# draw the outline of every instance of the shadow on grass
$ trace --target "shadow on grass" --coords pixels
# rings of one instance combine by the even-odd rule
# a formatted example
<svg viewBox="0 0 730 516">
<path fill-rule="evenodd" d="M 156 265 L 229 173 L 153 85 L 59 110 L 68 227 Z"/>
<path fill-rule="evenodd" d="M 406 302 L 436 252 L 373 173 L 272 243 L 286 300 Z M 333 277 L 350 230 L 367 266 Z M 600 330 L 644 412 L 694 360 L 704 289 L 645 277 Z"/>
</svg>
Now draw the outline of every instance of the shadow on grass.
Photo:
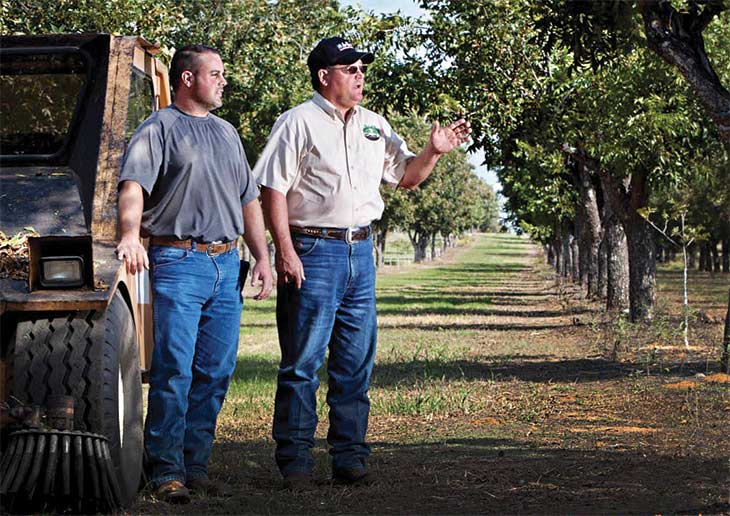
<svg viewBox="0 0 730 516">
<path fill-rule="evenodd" d="M 647 364 L 637 363 L 617 363 L 602 359 L 580 359 L 556 361 L 546 360 L 543 355 L 491 356 L 489 361 L 428 359 L 404 360 L 396 362 L 377 363 L 374 368 L 371 384 L 373 388 L 388 388 L 423 380 L 436 381 L 486 381 L 503 382 L 515 380 L 537 383 L 568 383 L 601 381 L 628 377 L 638 374 L 645 374 Z M 239 384 L 266 382 L 275 383 L 278 370 L 279 357 L 245 356 L 238 357 L 232 382 Z M 669 362 L 662 364 L 662 374 L 678 376 L 692 376 L 699 372 L 709 373 L 707 362 L 675 363 Z M 326 385 L 326 365 L 321 368 L 319 376 L 322 385 Z M 657 367 L 651 366 L 649 372 L 656 375 Z M 716 368 L 713 364 L 709 369 Z"/>
<path fill-rule="evenodd" d="M 438 276 L 442 275 L 444 282 L 459 276 L 468 276 L 471 280 L 475 275 L 482 276 L 486 282 L 491 276 L 509 273 L 517 273 L 525 271 L 529 269 L 527 265 L 511 263 L 504 264 L 494 263 L 485 264 L 481 263 L 466 263 L 462 262 L 457 265 L 449 264 L 410 271 L 407 275 L 416 277 L 421 276 L 428 277 L 430 281 L 439 279 Z"/>
<path fill-rule="evenodd" d="M 645 374 L 647 364 L 639 363 L 618 363 L 603 359 L 577 359 L 556 361 L 546 360 L 540 356 L 495 356 L 487 362 L 460 360 L 410 360 L 393 363 L 380 363 L 375 365 L 371 386 L 385 388 L 426 380 L 437 381 L 443 380 L 484 381 L 501 382 L 515 380 L 537 383 L 575 383 L 603 381 L 629 377 L 636 374 Z M 708 364 L 704 362 L 683 363 L 679 362 L 662 363 L 662 374 L 690 377 L 699 372 L 708 373 Z M 651 365 L 648 372 L 656 374 L 659 368 Z"/>
<path fill-rule="evenodd" d="M 512 331 L 519 332 L 547 330 L 551 330 L 587 325 L 580 321 L 571 321 L 566 317 L 565 322 L 552 324 L 529 324 L 497 323 L 468 323 L 446 322 L 421 322 L 386 324 L 381 322 L 378 326 L 378 330 L 417 330 L 435 332 L 447 330 L 456 331 L 472 330 L 489 331 Z M 529 315 L 530 311 L 522 311 L 523 315 L 519 315 L 519 311 L 513 314 L 509 312 L 496 312 L 492 314 L 487 311 L 483 312 L 476 310 L 466 310 L 440 311 L 425 309 L 427 310 L 415 312 L 410 310 L 377 311 L 379 315 L 394 315 L 417 316 L 446 314 L 455 315 L 463 314 L 468 315 L 496 315 L 522 317 L 528 320 L 532 317 L 551 317 L 551 315 L 539 315 L 552 313 L 550 311 L 539 311 L 532 313 L 538 315 Z M 244 322 L 240 325 L 245 328 L 276 328 L 276 321 L 260 322 Z M 554 313 L 554 316 L 564 316 L 569 314 Z"/>
<path fill-rule="evenodd" d="M 495 316 L 528 318 L 567 317 L 566 316 L 597 312 L 597 310 L 584 307 L 572 309 L 569 313 L 564 310 L 515 310 L 488 308 L 467 308 L 455 306 L 428 306 L 429 303 L 437 304 L 452 304 L 450 300 L 440 300 L 436 298 L 422 298 L 409 301 L 407 297 L 402 297 L 403 301 L 398 301 L 399 297 L 389 297 L 387 301 L 379 303 L 377 311 L 378 315 L 424 316 L 429 315 L 458 315 Z M 471 303 L 475 301 L 461 301 L 453 304 L 461 304 Z M 413 303 L 421 306 L 415 307 L 409 305 Z"/>
<path fill-rule="evenodd" d="M 568 321 L 562 324 L 523 324 L 517 325 L 510 323 L 497 324 L 461 323 L 446 323 L 442 322 L 426 323 L 422 322 L 418 323 L 407 323 L 391 325 L 387 325 L 383 324 L 379 325 L 379 330 L 405 329 L 418 330 L 430 332 L 438 332 L 446 330 L 455 331 L 500 331 L 531 332 L 536 331 L 558 329 L 577 326 L 584 326 L 585 324 L 581 322 L 575 323 Z"/>
<path fill-rule="evenodd" d="M 388 299 L 388 294 L 395 293 L 406 295 L 411 295 L 420 299 L 433 299 L 443 301 L 453 300 L 457 302 L 462 299 L 467 302 L 471 302 L 475 299 L 487 298 L 491 302 L 492 297 L 497 298 L 501 297 L 509 301 L 512 298 L 534 298 L 555 297 L 554 293 L 549 291 L 539 292 L 517 292 L 509 290 L 496 289 L 485 286 L 478 290 L 464 291 L 460 292 L 446 291 L 442 288 L 420 288 L 416 289 L 405 287 L 387 287 L 379 288 L 376 297 L 376 301 L 381 302 Z"/>
<path fill-rule="evenodd" d="M 597 514 L 726 513 L 730 508 L 726 497 L 727 459 L 711 452 L 674 457 L 660 454 L 646 448 L 639 454 L 632 448 L 597 449 L 568 449 L 564 447 L 521 442 L 513 437 L 480 436 L 440 440 L 408 443 L 375 442 L 368 466 L 376 479 L 374 485 L 355 488 L 335 486 L 329 481 L 330 471 L 325 442 L 318 438 L 314 451 L 316 486 L 299 492 L 285 491 L 273 461 L 272 440 L 216 441 L 210 467 L 211 475 L 226 480 L 234 489 L 233 497 L 226 499 L 195 497 L 190 505 L 170 506 L 141 498 L 131 510 L 136 514 L 438 514 L 567 514 Z"/>
<path fill-rule="evenodd" d="M 259 380 L 275 382 L 278 370 L 278 357 L 265 358 L 258 355 L 244 355 L 237 358 L 235 370 L 232 378 L 232 382 L 246 383 Z"/>
</svg>

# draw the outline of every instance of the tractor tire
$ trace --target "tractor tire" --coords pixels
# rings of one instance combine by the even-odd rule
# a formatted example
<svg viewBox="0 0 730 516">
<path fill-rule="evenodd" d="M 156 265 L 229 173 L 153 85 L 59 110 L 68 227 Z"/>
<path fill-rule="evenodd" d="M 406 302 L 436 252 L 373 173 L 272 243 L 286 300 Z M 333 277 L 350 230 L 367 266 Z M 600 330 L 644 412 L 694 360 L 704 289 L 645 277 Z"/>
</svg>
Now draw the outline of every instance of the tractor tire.
<svg viewBox="0 0 730 516">
<path fill-rule="evenodd" d="M 128 307 L 121 294 L 117 291 L 105 312 L 91 311 L 62 314 L 36 314 L 37 318 L 18 322 L 14 341 L 12 394 L 26 404 L 45 406 L 50 395 L 69 395 L 75 399 L 74 429 L 103 435 L 107 438 L 120 490 L 122 506 L 127 506 L 134 498 L 139 487 L 142 472 L 143 442 L 142 385 L 133 319 Z"/>
</svg>

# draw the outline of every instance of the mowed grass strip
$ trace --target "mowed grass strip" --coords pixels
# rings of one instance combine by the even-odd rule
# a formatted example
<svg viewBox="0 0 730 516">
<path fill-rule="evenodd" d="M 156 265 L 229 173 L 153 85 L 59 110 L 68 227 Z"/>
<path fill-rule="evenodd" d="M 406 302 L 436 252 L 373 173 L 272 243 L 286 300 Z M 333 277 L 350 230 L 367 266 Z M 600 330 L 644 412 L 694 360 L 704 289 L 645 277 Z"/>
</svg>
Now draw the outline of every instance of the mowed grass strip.
<svg viewBox="0 0 730 516">
<path fill-rule="evenodd" d="M 538 304 L 543 296 L 530 290 L 542 285 L 542 278 L 523 282 L 518 290 L 513 289 L 519 277 L 534 261 L 534 248 L 526 239 L 505 235 L 478 235 L 463 247 L 451 251 L 444 260 L 422 265 L 414 265 L 378 276 L 377 287 L 379 330 L 378 350 L 370 393 L 373 417 L 404 415 L 433 415 L 476 410 L 484 406 L 472 385 L 475 375 L 489 380 L 490 372 L 482 369 L 480 348 L 489 348 L 490 342 L 484 340 L 484 330 L 515 309 L 506 302 L 521 295 L 532 295 Z M 257 438 L 269 436 L 279 355 L 275 323 L 275 299 L 257 302 L 247 299 L 242 321 L 238 363 L 221 418 L 221 424 L 231 423 Z M 324 366 L 320 374 L 321 385 L 318 395 L 318 409 L 321 419 L 326 417 L 326 372 Z M 529 346 L 527 342 L 516 341 L 507 354 L 524 352 Z M 490 304 L 495 299 L 503 304 Z"/>
</svg>

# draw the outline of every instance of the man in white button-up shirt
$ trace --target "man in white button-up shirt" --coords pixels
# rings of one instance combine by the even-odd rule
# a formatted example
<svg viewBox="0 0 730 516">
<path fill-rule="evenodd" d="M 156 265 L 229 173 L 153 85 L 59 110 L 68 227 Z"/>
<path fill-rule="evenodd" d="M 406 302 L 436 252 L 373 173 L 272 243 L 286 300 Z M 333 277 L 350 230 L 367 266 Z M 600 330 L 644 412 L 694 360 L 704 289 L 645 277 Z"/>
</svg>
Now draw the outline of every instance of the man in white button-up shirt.
<svg viewBox="0 0 730 516">
<path fill-rule="evenodd" d="M 468 140 L 470 125 L 462 119 L 444 128 L 434 123 L 428 145 L 416 156 L 382 116 L 361 107 L 366 66 L 374 60 L 374 54 L 356 51 L 348 42 L 338 37 L 321 40 L 308 57 L 308 64 L 315 93 L 312 99 L 282 114 L 274 125 L 267 144 L 253 172 L 261 187 L 264 211 L 276 248 L 276 270 L 278 275 L 277 324 L 282 355 L 275 404 L 273 434 L 277 444 L 276 461 L 287 485 L 294 488 L 311 483 L 314 463 L 311 454 L 317 422 L 316 407 L 317 373 L 329 347 L 327 399 L 330 423 L 328 435 L 334 480 L 340 483 L 367 483 L 372 479 L 365 468 L 370 449 L 365 440 L 369 409 L 368 388 L 376 346 L 375 279 L 370 224 L 381 217 L 384 205 L 378 189 L 381 182 L 412 189 L 427 178 L 440 156 Z"/>
</svg>

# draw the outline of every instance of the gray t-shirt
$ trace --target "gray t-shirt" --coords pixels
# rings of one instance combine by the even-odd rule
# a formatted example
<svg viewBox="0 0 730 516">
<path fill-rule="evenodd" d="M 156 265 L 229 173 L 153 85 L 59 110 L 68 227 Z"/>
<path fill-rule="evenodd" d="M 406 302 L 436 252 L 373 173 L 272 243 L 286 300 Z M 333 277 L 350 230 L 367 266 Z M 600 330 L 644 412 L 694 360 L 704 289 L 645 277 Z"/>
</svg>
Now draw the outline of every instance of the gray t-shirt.
<svg viewBox="0 0 730 516">
<path fill-rule="evenodd" d="M 190 116 L 171 105 L 152 114 L 135 132 L 125 153 L 119 182 L 130 180 L 139 183 L 146 193 L 142 218 L 142 235 L 171 236 L 181 239 L 193 238 L 206 242 L 233 240 L 245 232 L 241 207 L 256 199 L 259 193 L 238 134 L 231 124 L 212 114 L 202 117 Z"/>
</svg>

